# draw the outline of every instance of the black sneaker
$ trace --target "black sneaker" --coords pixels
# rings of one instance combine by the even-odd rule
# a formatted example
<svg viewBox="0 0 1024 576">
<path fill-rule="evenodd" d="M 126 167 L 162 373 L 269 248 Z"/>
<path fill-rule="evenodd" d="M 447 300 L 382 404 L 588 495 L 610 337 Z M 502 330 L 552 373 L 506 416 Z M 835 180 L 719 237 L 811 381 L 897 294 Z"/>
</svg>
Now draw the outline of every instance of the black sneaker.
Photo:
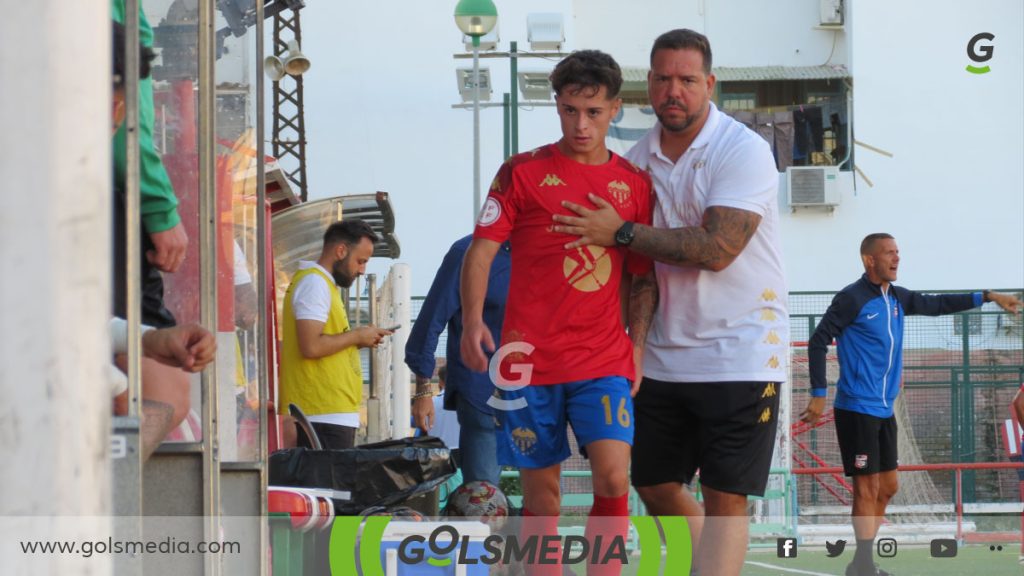
<svg viewBox="0 0 1024 576">
<path fill-rule="evenodd" d="M 888 573 L 878 568 L 877 563 L 866 567 L 857 566 L 854 562 L 850 562 L 845 569 L 845 576 L 892 576 Z"/>
</svg>

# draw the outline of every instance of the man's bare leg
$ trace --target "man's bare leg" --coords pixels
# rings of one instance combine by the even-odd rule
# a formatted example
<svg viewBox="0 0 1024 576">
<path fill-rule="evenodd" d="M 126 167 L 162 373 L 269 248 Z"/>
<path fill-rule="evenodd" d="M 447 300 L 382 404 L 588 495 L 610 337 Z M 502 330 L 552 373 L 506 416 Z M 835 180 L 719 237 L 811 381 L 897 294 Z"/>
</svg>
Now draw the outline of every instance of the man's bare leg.
<svg viewBox="0 0 1024 576">
<path fill-rule="evenodd" d="M 629 529 L 629 510 L 628 503 L 629 481 L 628 475 L 631 446 L 626 442 L 619 440 L 607 439 L 590 442 L 585 446 L 591 466 L 594 502 L 590 511 L 584 535 L 593 543 L 600 537 L 607 547 L 617 538 L 620 538 L 624 548 Z M 611 560 L 604 564 L 587 562 L 587 576 L 619 576 L 622 571 L 622 561 Z"/>
<path fill-rule="evenodd" d="M 557 524 L 560 513 L 560 465 L 556 464 L 545 468 L 533 469 L 521 468 L 520 473 L 523 495 L 524 514 L 521 535 L 525 538 L 532 536 L 546 536 L 557 535 Z M 527 565 L 525 572 L 528 576 L 560 576 L 562 572 L 561 562 L 554 564 L 537 564 Z M 561 550 L 559 546 L 556 557 L 561 557 Z M 553 558 L 549 554 L 547 558 Z"/>
<path fill-rule="evenodd" d="M 190 404 L 189 395 L 189 375 L 180 369 L 159 363 L 149 358 L 142 358 L 140 365 L 142 384 L 140 441 L 143 461 L 147 460 L 171 430 L 180 424 L 187 416 Z M 125 355 L 116 355 L 115 362 L 120 369 L 126 372 L 127 360 Z"/>
<path fill-rule="evenodd" d="M 739 576 L 743 565 L 748 545 L 749 522 L 746 495 L 716 490 L 706 485 L 701 486 L 705 504 L 705 524 L 697 551 L 695 564 L 700 576 Z"/>
<path fill-rule="evenodd" d="M 670 482 L 651 486 L 637 487 L 637 491 L 646 506 L 648 514 L 656 516 L 685 516 L 690 531 L 692 546 L 692 557 L 696 558 L 697 552 L 704 526 L 705 517 L 703 508 L 686 486 L 675 482 Z"/>
<path fill-rule="evenodd" d="M 854 558 L 851 563 L 856 565 L 862 570 L 873 569 L 873 552 L 874 540 L 880 525 L 878 512 L 879 488 L 879 474 L 852 475 L 853 486 L 852 522 L 854 529 L 857 545 Z"/>
</svg>

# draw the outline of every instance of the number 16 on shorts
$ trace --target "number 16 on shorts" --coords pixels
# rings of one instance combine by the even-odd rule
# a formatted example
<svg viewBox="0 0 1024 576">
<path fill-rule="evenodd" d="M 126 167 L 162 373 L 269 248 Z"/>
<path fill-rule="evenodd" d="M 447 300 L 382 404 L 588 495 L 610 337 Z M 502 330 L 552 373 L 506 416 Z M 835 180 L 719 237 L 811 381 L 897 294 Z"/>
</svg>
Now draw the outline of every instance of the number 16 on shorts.
<svg viewBox="0 0 1024 576">
<path fill-rule="evenodd" d="M 621 396 L 618 400 L 618 405 L 614 412 L 616 421 L 624 428 L 629 428 L 631 423 L 631 416 L 630 411 L 627 405 L 627 398 Z M 612 399 L 608 394 L 601 397 L 601 403 L 604 409 L 605 419 L 605 424 L 609 426 L 613 424 L 613 418 Z"/>
</svg>

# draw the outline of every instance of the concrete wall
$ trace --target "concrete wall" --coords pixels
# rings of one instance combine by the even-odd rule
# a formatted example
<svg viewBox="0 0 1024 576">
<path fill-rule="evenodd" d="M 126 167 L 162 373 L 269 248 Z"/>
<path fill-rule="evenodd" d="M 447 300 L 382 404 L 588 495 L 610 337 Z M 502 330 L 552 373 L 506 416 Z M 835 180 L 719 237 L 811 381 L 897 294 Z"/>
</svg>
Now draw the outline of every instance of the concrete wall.
<svg viewBox="0 0 1024 576">
<path fill-rule="evenodd" d="M 0 19 L 0 87 L 0 170 L 4 185 L 4 206 L 0 216 L 0 342 L 0 448 L 0 536 L 9 547 L 30 533 L 25 522 L 51 536 L 95 536 L 97 525 L 57 517 L 107 514 L 110 500 L 108 448 L 110 392 L 104 369 L 110 358 L 106 325 L 110 313 L 110 52 L 109 19 L 106 0 L 16 2 L 2 0 L 0 13 L 13 16 Z M 88 561 L 73 555 L 53 555 L 43 561 L 50 574 L 100 574 L 109 561 L 101 559 Z M 28 556 L 10 554 L 4 572 L 23 573 Z M 30 519 L 17 525 L 14 515 Z"/>
<path fill-rule="evenodd" d="M 566 16 L 567 49 L 602 48 L 626 66 L 646 66 L 651 42 L 661 32 L 681 25 L 706 32 L 713 43 L 716 66 L 740 66 L 845 64 L 853 73 L 854 133 L 858 140 L 894 153 L 893 159 L 856 147 L 856 161 L 875 187 L 847 172 L 841 176 L 842 204 L 833 214 L 784 211 L 782 227 L 791 289 L 797 290 L 838 289 L 861 273 L 856 247 L 865 233 L 886 229 L 898 237 L 904 258 L 900 281 L 917 288 L 954 288 L 1024 285 L 1024 202 L 1022 88 L 1022 4 L 1014 0 L 986 0 L 967 6 L 953 0 L 889 2 L 870 0 L 847 2 L 846 24 L 841 31 L 819 29 L 820 3 L 815 0 L 782 0 L 770 3 L 747 0 L 649 0 L 631 3 L 596 0 L 527 1 L 498 3 L 502 51 L 515 39 L 526 49 L 525 15 L 531 12 L 563 12 Z M 315 64 L 306 78 L 310 197 L 380 190 L 390 191 L 396 208 L 404 261 L 413 263 L 413 294 L 424 294 L 448 244 L 471 230 L 472 113 L 449 108 L 458 101 L 453 69 L 469 64 L 450 57 L 463 50 L 447 4 L 408 2 L 389 16 L 388 29 L 407 31 L 393 36 L 368 23 L 377 21 L 371 5 L 312 3 L 303 11 L 304 48 Z M 540 107 L 520 112 L 520 147 L 524 150 L 559 138 L 554 109 Z M 499 108 L 481 111 L 482 179 L 485 185 L 502 160 L 502 122 Z M 996 34 L 992 73 L 980 77 L 966 72 L 966 42 L 980 30 Z M 491 69 L 496 100 L 508 87 L 506 60 L 482 60 Z M 522 61 L 521 66 L 550 70 L 554 63 Z"/>
</svg>

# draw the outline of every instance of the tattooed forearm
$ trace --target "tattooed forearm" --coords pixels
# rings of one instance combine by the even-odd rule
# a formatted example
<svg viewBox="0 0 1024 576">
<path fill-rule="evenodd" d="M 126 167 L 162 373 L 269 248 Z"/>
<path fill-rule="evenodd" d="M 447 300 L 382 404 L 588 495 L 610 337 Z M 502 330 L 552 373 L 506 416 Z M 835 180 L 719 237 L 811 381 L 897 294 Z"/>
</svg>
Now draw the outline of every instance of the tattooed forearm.
<svg viewBox="0 0 1024 576">
<path fill-rule="evenodd" d="M 151 400 L 142 400 L 141 440 L 142 448 L 142 460 L 146 461 L 167 435 L 171 431 L 174 413 L 173 407 L 167 403 Z"/>
<path fill-rule="evenodd" d="M 645 275 L 633 277 L 629 302 L 629 316 L 628 323 L 630 338 L 634 346 L 642 346 L 646 341 L 647 336 L 658 301 L 658 288 L 653 270 Z"/>
<path fill-rule="evenodd" d="M 708 270 L 717 271 L 725 269 L 740 254 L 756 231 L 761 219 L 761 215 L 742 209 L 713 206 L 705 209 L 702 225 L 670 229 L 662 229 L 639 225 L 635 229 L 635 237 L 630 249 L 662 262 L 679 266 L 693 266 Z"/>
</svg>

